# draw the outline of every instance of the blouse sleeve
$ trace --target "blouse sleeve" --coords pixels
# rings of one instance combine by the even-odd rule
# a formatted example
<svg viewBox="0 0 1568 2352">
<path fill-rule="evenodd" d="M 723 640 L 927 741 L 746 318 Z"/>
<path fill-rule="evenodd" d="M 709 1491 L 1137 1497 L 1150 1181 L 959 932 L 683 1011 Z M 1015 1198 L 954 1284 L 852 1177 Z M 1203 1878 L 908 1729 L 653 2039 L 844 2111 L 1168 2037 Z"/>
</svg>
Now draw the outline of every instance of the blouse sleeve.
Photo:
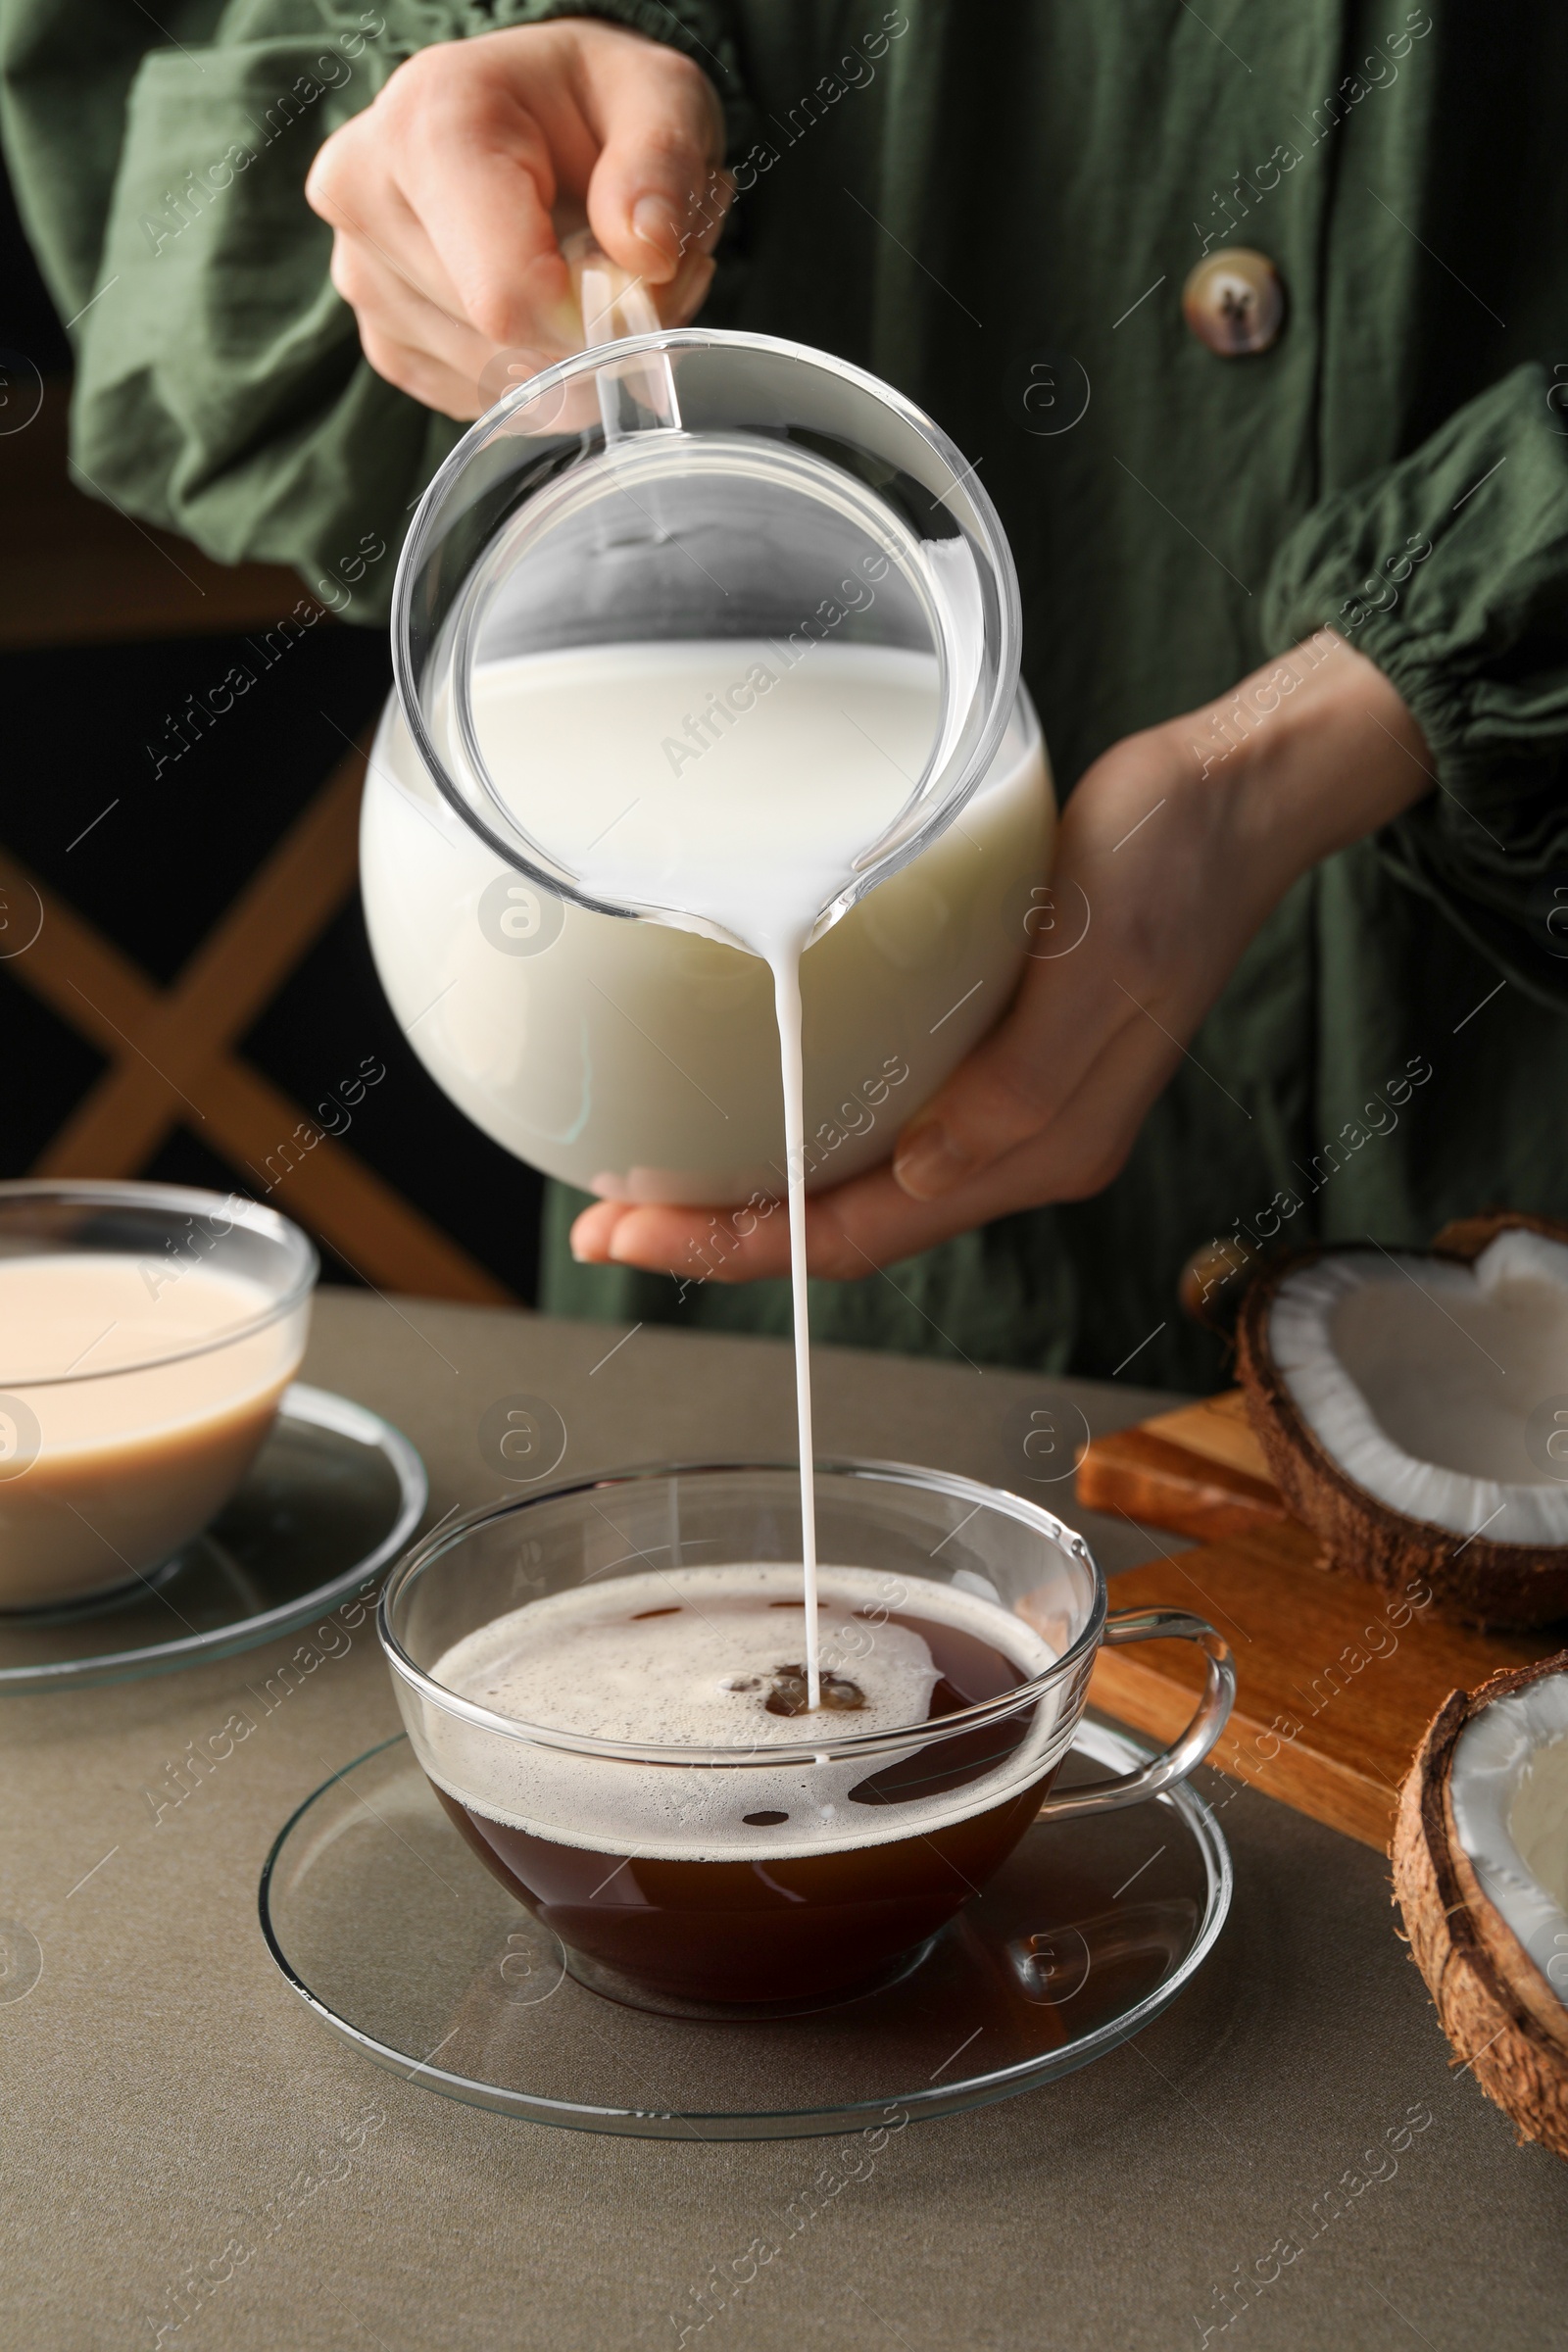
<svg viewBox="0 0 1568 2352">
<path fill-rule="evenodd" d="M 729 90 L 739 86 L 722 0 L 381 0 L 361 9 L 348 0 L 166 0 L 159 13 L 170 46 L 157 46 L 153 21 L 114 0 L 0 0 L 0 118 L 24 223 L 75 350 L 71 462 L 83 490 L 185 535 L 217 561 L 269 560 L 296 567 L 308 587 L 347 619 L 377 624 L 388 614 L 395 562 L 414 503 L 464 428 L 390 386 L 363 359 L 354 317 L 329 282 L 331 234 L 303 197 L 309 167 L 328 133 L 370 103 L 403 59 L 433 42 L 568 15 L 600 15 L 681 48 Z"/>
<path fill-rule="evenodd" d="M 1568 381 L 1543 365 L 1524 365 L 1460 410 L 1411 455 L 1310 512 L 1279 549 L 1267 587 L 1263 618 L 1270 645 L 1280 651 L 1328 624 L 1385 670 L 1422 727 L 1433 757 L 1438 788 L 1378 836 L 1379 853 L 1408 885 L 1427 896 L 1508 978 L 1538 1000 L 1568 1009 Z"/>
</svg>

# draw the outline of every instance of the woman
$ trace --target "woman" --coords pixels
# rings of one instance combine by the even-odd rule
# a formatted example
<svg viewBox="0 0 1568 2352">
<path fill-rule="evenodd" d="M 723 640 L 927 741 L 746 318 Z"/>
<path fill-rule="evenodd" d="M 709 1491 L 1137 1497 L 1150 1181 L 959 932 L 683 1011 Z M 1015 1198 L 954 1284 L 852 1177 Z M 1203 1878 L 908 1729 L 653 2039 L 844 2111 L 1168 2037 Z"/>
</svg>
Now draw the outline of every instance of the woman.
<svg viewBox="0 0 1568 2352">
<path fill-rule="evenodd" d="M 1197 1243 L 1365 1235 L 1404 1243 L 1490 1201 L 1568 1214 L 1568 197 L 1553 122 L 1568 48 L 1561 12 L 1361 7 L 1345 0 L 1199 15 L 1176 0 L 1026 0 L 985 16 L 937 0 L 833 8 L 768 0 L 598 0 L 595 6 L 267 0 L 170 7 L 167 47 L 115 0 L 1 0 L 6 137 L 30 231 L 79 351 L 74 447 L 88 484 L 226 559 L 270 558 L 341 586 L 345 550 L 401 537 L 410 506 L 463 424 L 563 342 L 560 228 L 585 211 L 605 248 L 658 290 L 662 315 L 769 331 L 834 349 L 900 385 L 982 464 L 1023 581 L 1026 672 L 1064 790 L 1052 936 L 1004 1023 L 906 1129 L 891 1167 L 818 1197 L 811 1215 L 817 1337 L 1200 1386 L 1217 1361 L 1173 1310 L 1176 1271 Z M 562 1310 L 784 1329 L 780 1218 L 741 1236 L 707 1213 L 592 1204 L 553 1190 L 543 1303 Z M 391 559 L 355 575 L 347 618 L 385 618 Z M 714 1277 L 676 1295 L 694 1242 Z"/>
</svg>

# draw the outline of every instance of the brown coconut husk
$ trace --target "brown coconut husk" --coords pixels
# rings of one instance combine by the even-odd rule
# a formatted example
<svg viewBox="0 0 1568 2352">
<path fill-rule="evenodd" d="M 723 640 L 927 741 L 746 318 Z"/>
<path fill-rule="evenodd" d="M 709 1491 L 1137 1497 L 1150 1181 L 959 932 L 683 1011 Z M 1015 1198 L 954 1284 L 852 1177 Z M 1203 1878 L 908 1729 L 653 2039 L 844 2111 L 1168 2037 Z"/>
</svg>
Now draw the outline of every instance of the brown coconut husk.
<svg viewBox="0 0 1568 2352">
<path fill-rule="evenodd" d="M 1568 1223 L 1531 1211 L 1492 1210 L 1450 1221 L 1436 1235 L 1431 1253 L 1472 1262 L 1496 1236 L 1506 1230 L 1527 1230 L 1563 1244 L 1568 1244 Z"/>
<path fill-rule="evenodd" d="M 1302 1418 L 1270 1352 L 1267 1330 L 1274 1298 L 1287 1275 L 1323 1258 L 1377 1253 L 1374 1244 L 1343 1244 L 1298 1250 L 1268 1262 L 1250 1280 L 1237 1316 L 1237 1367 L 1252 1425 L 1273 1476 L 1292 1513 L 1320 1538 L 1320 1565 L 1397 1593 L 1416 1579 L 1426 1583 L 1442 1612 L 1482 1629 L 1529 1629 L 1568 1617 L 1568 1546 L 1509 1544 L 1483 1535 L 1470 1537 L 1399 1514 L 1355 1484 L 1325 1449 Z M 1568 1225 L 1523 1213 L 1493 1212 L 1446 1226 L 1429 1255 L 1468 1264 L 1502 1230 L 1521 1227 L 1568 1243 Z"/>
<path fill-rule="evenodd" d="M 1402 1787 L 1392 1851 L 1396 1897 L 1413 1952 L 1455 2056 L 1453 2065 L 1471 2070 L 1486 2094 L 1513 2120 L 1520 2141 L 1534 2140 L 1568 2158 L 1568 2009 L 1488 1897 L 1456 1835 L 1451 1806 L 1450 1776 L 1454 1744 L 1465 1725 L 1488 1704 L 1568 1668 L 1568 1649 L 1531 1667 L 1500 1671 L 1471 1693 L 1453 1691 L 1433 1720 Z"/>
<path fill-rule="evenodd" d="M 1248 1284 L 1263 1261 L 1260 1250 L 1233 1239 L 1202 1244 L 1187 1260 L 1178 1279 L 1177 1294 L 1179 1304 L 1192 1321 L 1218 1334 L 1228 1344 L 1233 1342 L 1235 1321 Z"/>
</svg>

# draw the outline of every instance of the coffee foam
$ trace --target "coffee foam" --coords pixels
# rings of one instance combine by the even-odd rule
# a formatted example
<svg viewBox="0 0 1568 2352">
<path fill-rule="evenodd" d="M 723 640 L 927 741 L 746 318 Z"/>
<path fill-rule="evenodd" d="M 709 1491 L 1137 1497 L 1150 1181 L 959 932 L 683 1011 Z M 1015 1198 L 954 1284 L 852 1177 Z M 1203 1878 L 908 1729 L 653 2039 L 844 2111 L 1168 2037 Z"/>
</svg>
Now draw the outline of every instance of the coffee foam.
<svg viewBox="0 0 1568 2352">
<path fill-rule="evenodd" d="M 457 1644 L 434 1669 L 435 1679 L 485 1706 L 520 1721 L 611 1740 L 678 1745 L 798 1744 L 815 1729 L 833 1736 L 889 1729 L 924 1720 L 938 1673 L 924 1639 L 903 1625 L 856 1620 L 852 1611 L 875 1606 L 874 1587 L 824 1590 L 818 1601 L 823 1671 L 854 1679 L 865 1702 L 851 1714 L 794 1720 L 766 1710 L 773 1673 L 804 1656 L 805 1615 L 799 1568 L 766 1564 L 743 1572 L 682 1569 L 617 1580 L 614 1586 L 567 1590 L 498 1619 Z"/>
<path fill-rule="evenodd" d="M 856 1787 L 941 1737 L 924 1719 L 938 1672 L 925 1640 L 909 1627 L 873 1619 L 889 1610 L 943 1622 L 992 1644 L 1014 1663 L 1021 1683 L 1043 1672 L 1057 1654 L 1035 1631 L 992 1602 L 931 1579 L 898 1580 L 878 1571 L 823 1565 L 819 1598 L 824 1672 L 851 1678 L 864 1695 L 860 1708 L 786 1717 L 765 1707 L 775 1670 L 803 1659 L 805 1620 L 798 1564 L 761 1563 L 646 1573 L 555 1593 L 482 1626 L 444 1653 L 431 1670 L 433 1681 L 491 1712 L 567 1734 L 658 1745 L 731 1748 L 747 1761 L 735 1767 L 647 1765 L 595 1758 L 486 1731 L 431 1707 L 421 1710 L 417 1742 L 426 1771 L 460 1802 L 506 1825 L 587 1849 L 692 1860 L 778 1857 L 867 1847 L 970 1817 L 1049 1768 L 1067 1736 L 1055 1736 L 1061 1693 L 1037 1701 L 1023 1743 L 974 1783 L 928 1800 L 879 1805 L 855 1798 Z M 908 1744 L 877 1755 L 769 1765 L 765 1750 L 914 1726 Z M 760 1811 L 786 1815 L 761 1830 L 743 1818 Z"/>
</svg>

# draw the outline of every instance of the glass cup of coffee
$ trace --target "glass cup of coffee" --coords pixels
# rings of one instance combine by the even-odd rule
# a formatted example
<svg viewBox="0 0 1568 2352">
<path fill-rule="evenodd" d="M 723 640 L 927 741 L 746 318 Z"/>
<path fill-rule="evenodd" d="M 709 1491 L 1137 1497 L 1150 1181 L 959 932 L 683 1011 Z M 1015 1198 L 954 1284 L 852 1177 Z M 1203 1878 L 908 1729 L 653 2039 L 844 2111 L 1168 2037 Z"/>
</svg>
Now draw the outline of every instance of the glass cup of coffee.
<svg viewBox="0 0 1568 2352">
<path fill-rule="evenodd" d="M 821 1705 L 808 1710 L 798 1472 L 793 1466 L 685 1465 L 634 1471 L 482 1507 L 433 1533 L 399 1563 L 383 1590 L 378 1624 L 408 1735 L 438 1798 L 474 1854 L 561 1941 L 577 1980 L 631 2004 L 679 2016 L 769 2016 L 821 2007 L 899 1977 L 1009 1855 L 1032 1822 L 1142 1802 L 1187 1775 L 1219 1737 L 1235 1695 L 1228 1645 L 1204 1621 L 1174 1609 L 1108 1611 L 1105 1582 L 1081 1536 L 1030 1501 L 953 1475 L 892 1464 L 830 1461 L 817 1465 Z M 1193 1719 L 1174 1744 L 1132 1773 L 1052 1794 L 1101 1646 L 1166 1638 L 1194 1641 L 1207 1656 L 1206 1684 Z"/>
</svg>

